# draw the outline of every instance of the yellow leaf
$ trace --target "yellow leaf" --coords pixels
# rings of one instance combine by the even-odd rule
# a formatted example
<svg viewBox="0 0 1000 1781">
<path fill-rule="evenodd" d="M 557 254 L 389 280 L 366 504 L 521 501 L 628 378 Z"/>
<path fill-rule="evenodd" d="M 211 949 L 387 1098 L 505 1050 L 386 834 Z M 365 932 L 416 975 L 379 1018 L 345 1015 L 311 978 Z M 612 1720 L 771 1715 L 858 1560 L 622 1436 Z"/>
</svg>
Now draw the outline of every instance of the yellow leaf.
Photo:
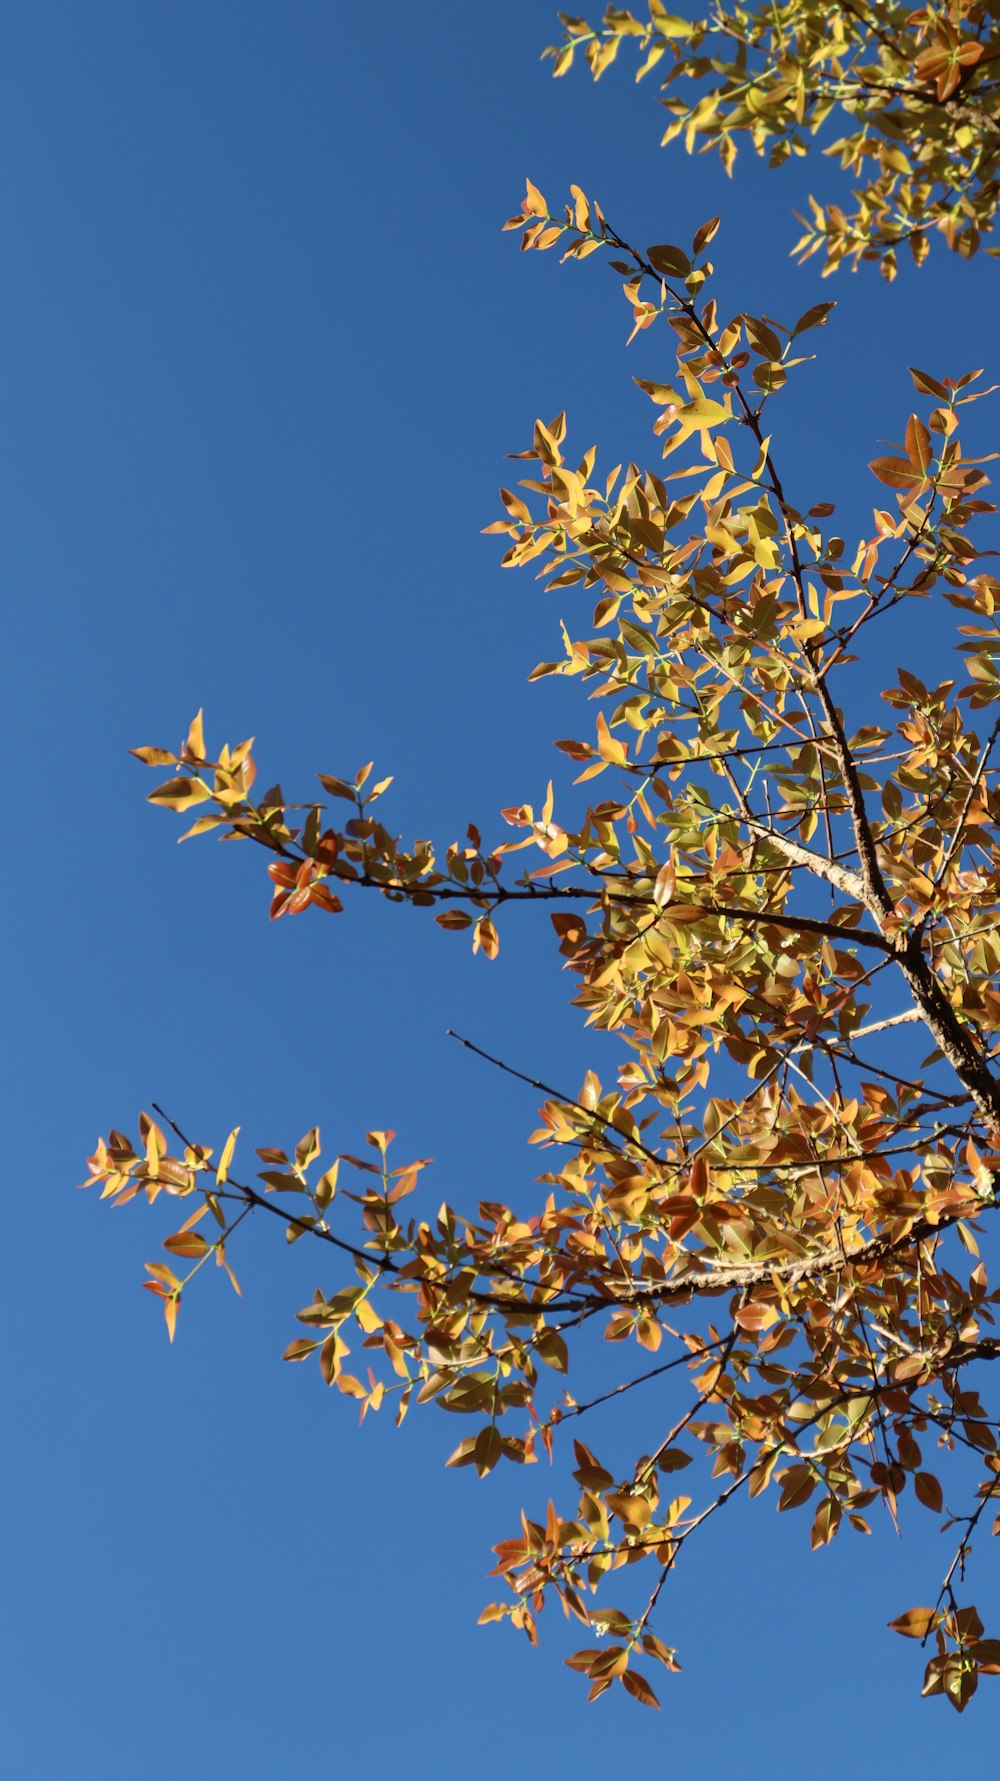
<svg viewBox="0 0 1000 1781">
<path fill-rule="evenodd" d="M 162 1134 L 156 1126 L 151 1124 L 147 1134 L 146 1143 L 146 1158 L 148 1179 L 155 1181 L 159 1179 L 160 1169 L 160 1160 L 165 1148 Z"/>
<path fill-rule="evenodd" d="M 228 1179 L 228 1172 L 234 1153 L 236 1140 L 241 1128 L 237 1127 L 232 1130 L 227 1139 L 216 1170 L 216 1179 L 219 1186 L 223 1185 Z"/>
<path fill-rule="evenodd" d="M 669 903 L 673 895 L 675 883 L 675 870 L 672 864 L 668 862 L 660 870 L 655 881 L 653 895 L 654 903 L 659 909 Z"/>
<path fill-rule="evenodd" d="M 198 761 L 205 760 L 205 750 L 203 730 L 203 711 L 199 710 L 190 726 L 185 745 L 185 753 L 187 757 Z"/>
<path fill-rule="evenodd" d="M 209 1247 L 205 1239 L 199 1233 L 192 1231 L 182 1231 L 169 1236 L 163 1241 L 163 1248 L 172 1254 L 190 1258 L 199 1258 L 207 1254 Z"/>
<path fill-rule="evenodd" d="M 473 943 L 473 952 L 481 949 L 489 960 L 495 959 L 499 951 L 499 938 L 492 921 L 485 916 L 477 923 Z"/>
<path fill-rule="evenodd" d="M 596 722 L 596 728 L 598 743 L 598 752 L 603 760 L 612 764 L 621 764 L 627 761 L 628 755 L 627 746 L 617 739 L 612 737 L 603 713 L 599 713 Z"/>
<path fill-rule="evenodd" d="M 165 782 L 148 795 L 147 801 L 156 803 L 166 808 L 178 810 L 208 800 L 212 794 L 207 784 L 198 777 L 184 775 Z"/>
<path fill-rule="evenodd" d="M 155 746 L 141 746 L 128 751 L 145 765 L 163 765 L 176 764 L 177 756 L 169 751 Z"/>
</svg>

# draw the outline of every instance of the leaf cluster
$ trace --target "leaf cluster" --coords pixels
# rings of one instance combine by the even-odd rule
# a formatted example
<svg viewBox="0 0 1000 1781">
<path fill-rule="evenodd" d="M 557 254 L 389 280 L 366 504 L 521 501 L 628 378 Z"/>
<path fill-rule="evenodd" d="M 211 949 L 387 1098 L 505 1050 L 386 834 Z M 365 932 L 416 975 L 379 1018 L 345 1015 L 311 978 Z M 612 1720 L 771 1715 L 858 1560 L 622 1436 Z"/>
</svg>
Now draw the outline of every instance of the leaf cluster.
<svg viewBox="0 0 1000 1781">
<path fill-rule="evenodd" d="M 599 25 L 562 13 L 563 40 L 546 52 L 560 77 L 581 57 L 598 80 L 628 42 L 641 55 L 637 81 L 656 70 L 668 119 L 662 143 L 681 139 L 689 152 L 713 149 L 731 174 L 742 136 L 774 167 L 819 148 L 850 177 L 850 208 L 811 199 L 795 253 L 803 260 L 822 252 L 826 273 L 845 262 L 877 261 L 887 279 L 895 276 L 898 250 L 906 246 L 919 266 L 937 233 L 958 254 L 969 259 L 994 227 L 1000 197 L 1000 37 L 995 10 L 981 0 L 958 0 L 946 7 L 839 1 L 831 7 L 816 0 L 714 7 L 690 21 L 672 14 L 657 0 L 649 0 L 647 18 L 609 4 Z"/>
</svg>

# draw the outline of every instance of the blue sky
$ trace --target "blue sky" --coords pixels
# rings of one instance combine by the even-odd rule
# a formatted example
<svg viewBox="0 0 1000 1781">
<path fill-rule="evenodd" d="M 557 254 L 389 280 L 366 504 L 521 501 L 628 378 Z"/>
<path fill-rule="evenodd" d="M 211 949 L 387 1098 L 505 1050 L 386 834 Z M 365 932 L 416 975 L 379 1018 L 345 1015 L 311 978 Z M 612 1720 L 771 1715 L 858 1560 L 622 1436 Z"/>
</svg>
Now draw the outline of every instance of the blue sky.
<svg viewBox="0 0 1000 1781">
<path fill-rule="evenodd" d="M 479 537 L 534 419 L 566 408 L 578 447 L 653 460 L 652 410 L 630 378 L 666 374 L 668 346 L 651 334 L 626 351 L 627 313 L 617 281 L 597 263 L 561 267 L 498 232 L 531 177 L 553 201 L 579 182 L 625 236 L 685 242 L 716 211 L 720 306 L 792 319 L 823 296 L 841 304 L 780 411 L 793 499 L 845 501 L 849 538 L 864 528 L 877 491 L 863 466 L 913 406 L 907 363 L 957 376 L 992 352 L 998 268 L 934 257 L 888 290 L 872 270 L 826 282 L 789 264 L 794 205 L 838 176 L 814 163 L 770 176 L 742 154 L 731 185 L 712 159 L 658 151 L 658 109 L 622 62 L 595 90 L 581 74 L 554 84 L 537 56 L 555 32 L 548 0 L 394 9 L 269 0 L 22 4 L 0 27 L 0 199 L 7 764 L 14 835 L 7 870 L 7 1395 L 4 1768 L 17 1781 L 230 1775 L 276 1781 L 319 1764 L 443 1777 L 596 1772 L 614 1763 L 714 1777 L 736 1762 L 749 1781 L 800 1759 L 817 1778 L 981 1760 L 992 1747 L 990 1682 L 964 1718 L 917 1698 L 919 1655 L 884 1623 L 934 1593 L 948 1554 L 922 1512 L 901 1543 L 887 1529 L 809 1557 L 807 1522 L 763 1504 L 718 1518 L 678 1579 L 659 1627 L 685 1663 L 655 1716 L 614 1695 L 592 1708 L 559 1658 L 573 1645 L 550 1613 L 537 1654 L 502 1627 L 475 1631 L 492 1544 L 548 1494 L 543 1468 L 476 1481 L 441 1464 L 466 1427 L 424 1411 L 397 1434 L 278 1358 L 313 1287 L 336 1285 L 327 1264 L 253 1227 L 235 1253 L 243 1301 L 213 1277 L 185 1308 L 173 1350 L 139 1279 L 167 1226 L 74 1192 L 95 1137 L 156 1099 L 208 1144 L 240 1122 L 250 1144 L 291 1144 L 316 1121 L 331 1155 L 389 1124 L 405 1157 L 429 1155 L 428 1203 L 530 1196 L 536 1098 L 444 1037 L 452 1026 L 526 1071 L 571 1088 L 612 1052 L 580 1030 L 548 935 L 512 913 L 493 968 L 423 918 L 379 904 L 268 928 L 262 862 L 241 849 L 175 844 L 176 823 L 144 804 L 148 778 L 125 750 L 142 742 L 176 743 L 202 704 L 210 743 L 256 733 L 263 777 L 305 792 L 315 769 L 347 774 L 369 758 L 397 777 L 386 813 L 402 832 L 454 839 L 472 819 L 496 837 L 500 806 L 541 798 L 556 736 L 583 733 L 571 687 L 525 685 L 571 607 L 499 569 L 496 541 Z M 941 657 L 933 626 L 907 637 L 911 665 Z M 998 1567 L 984 1546 L 974 1596 L 988 1610 Z M 983 403 L 970 432 L 988 447 L 992 419 Z M 861 690 L 894 667 L 863 663 Z"/>
</svg>

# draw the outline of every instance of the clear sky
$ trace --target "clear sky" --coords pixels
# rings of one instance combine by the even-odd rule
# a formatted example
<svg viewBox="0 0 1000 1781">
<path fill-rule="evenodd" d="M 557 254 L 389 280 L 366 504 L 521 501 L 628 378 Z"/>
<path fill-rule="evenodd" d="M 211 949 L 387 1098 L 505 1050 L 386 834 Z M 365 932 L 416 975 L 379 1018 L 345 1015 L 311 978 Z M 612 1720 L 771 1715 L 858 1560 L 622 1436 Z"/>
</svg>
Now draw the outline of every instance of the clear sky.
<svg viewBox="0 0 1000 1781">
<path fill-rule="evenodd" d="M 210 745 L 256 733 L 262 774 L 308 796 L 313 771 L 348 773 L 370 758 L 397 776 L 386 818 L 444 842 L 545 790 L 553 736 L 584 733 L 571 687 L 525 685 L 529 668 L 554 651 L 561 598 L 499 571 L 496 540 L 479 537 L 534 419 L 567 408 L 575 444 L 655 462 L 650 406 L 629 380 L 670 371 L 666 340 L 632 345 L 618 282 L 597 261 L 561 267 L 498 232 L 531 177 L 554 202 L 577 180 L 625 236 L 684 242 L 717 211 L 720 305 L 791 320 L 825 295 L 842 303 L 781 411 L 795 499 L 846 501 L 848 537 L 864 529 L 878 492 L 863 468 L 881 439 L 899 437 L 913 398 L 906 363 L 955 376 L 994 355 L 1000 267 L 933 258 L 887 290 L 872 269 L 826 282 L 787 261 L 805 191 L 837 181 L 830 165 L 768 174 L 742 154 L 731 185 L 713 159 L 657 150 L 661 113 L 622 61 L 595 90 L 581 74 L 554 84 L 538 54 L 556 32 L 549 0 L 409 7 L 266 0 L 13 0 L 0 22 L 0 357 L 8 841 L 6 899 L 5 1665 L 0 1767 L 15 1781 L 118 1781 L 370 1771 L 442 1778 L 612 1773 L 870 1776 L 995 1763 L 995 1685 L 988 1681 L 962 1721 L 941 1701 L 919 1702 L 919 1652 L 884 1629 L 891 1616 L 934 1595 L 948 1554 L 926 1515 L 809 1556 L 807 1518 L 733 1508 L 692 1548 L 659 1624 L 686 1667 L 662 1686 L 663 1714 L 645 1713 L 616 1692 L 593 1707 L 560 1660 L 572 1637 L 549 1611 L 537 1654 L 506 1628 L 475 1629 L 492 1545 L 549 1494 L 544 1467 L 477 1480 L 441 1465 L 466 1426 L 428 1409 L 396 1433 L 279 1356 L 313 1287 L 340 1284 L 325 1262 L 254 1227 L 234 1253 L 244 1300 L 213 1276 L 184 1308 L 174 1348 L 139 1280 L 168 1225 L 74 1192 L 95 1137 L 157 1099 L 206 1144 L 242 1123 L 248 1144 L 291 1144 L 317 1120 L 329 1152 L 358 1149 L 368 1126 L 397 1128 L 402 1157 L 433 1155 L 426 1201 L 528 1200 L 539 1153 L 524 1149 L 539 1098 L 456 1048 L 449 1025 L 528 1072 L 574 1089 L 588 1064 L 609 1071 L 609 1044 L 581 1032 L 548 934 L 511 915 L 495 967 L 420 917 L 368 900 L 339 917 L 266 924 L 267 879 L 251 850 L 176 843 L 177 823 L 144 804 L 148 778 L 127 747 L 178 741 L 202 704 Z M 999 1570 L 984 1542 L 974 1594 L 988 1610 Z M 910 636 L 911 662 L 938 650 L 931 631 Z"/>
</svg>

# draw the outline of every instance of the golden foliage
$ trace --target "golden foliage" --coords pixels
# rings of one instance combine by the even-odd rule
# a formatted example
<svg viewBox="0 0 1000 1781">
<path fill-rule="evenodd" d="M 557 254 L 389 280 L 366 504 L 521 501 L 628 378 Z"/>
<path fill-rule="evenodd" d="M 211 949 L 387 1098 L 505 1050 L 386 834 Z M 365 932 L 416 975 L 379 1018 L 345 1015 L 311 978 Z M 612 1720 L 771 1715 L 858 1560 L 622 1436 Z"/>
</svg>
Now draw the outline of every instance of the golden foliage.
<svg viewBox="0 0 1000 1781">
<path fill-rule="evenodd" d="M 578 1502 L 498 1544 L 496 1572 L 510 1592 L 482 1618 L 508 1618 L 534 1642 L 538 1613 L 553 1594 L 593 1641 L 568 1660 L 598 1696 L 618 1682 L 640 1703 L 658 1704 L 636 1659 L 679 1667 L 650 1625 L 664 1582 L 697 1529 L 739 1492 L 810 1511 L 810 1545 L 822 1547 L 880 1503 L 897 1519 L 912 1500 L 937 1517 L 955 1452 L 979 1473 L 936 1604 L 900 1615 L 894 1630 L 935 1644 L 924 1687 L 962 1709 L 981 1675 L 1000 1671 L 1000 1648 L 954 1591 L 1000 1476 L 997 1422 L 969 1381 L 968 1367 L 1000 1356 L 982 1237 L 997 1206 L 1000 1163 L 1000 850 L 998 593 L 977 541 L 988 475 L 960 446 L 962 410 L 982 393 L 977 378 L 911 372 L 919 412 L 902 419 L 904 442 L 873 461 L 873 527 L 853 552 L 828 524 L 835 510 L 823 492 L 803 509 L 787 493 L 770 408 L 832 306 L 816 304 L 791 325 L 742 313 L 723 321 L 711 296 L 713 218 L 685 248 L 632 246 L 577 186 L 558 215 L 533 184 L 510 227 L 529 249 L 612 256 L 635 331 L 665 323 L 677 360 L 671 383 L 645 382 L 662 467 L 597 473 L 597 450 L 569 454 L 566 416 L 535 424 L 517 491 L 501 491 L 506 566 L 530 565 L 584 613 L 563 629 L 563 654 L 533 674 L 576 678 L 598 716 L 557 746 L 574 782 L 503 812 L 502 840 L 404 844 L 374 810 L 391 780 L 319 774 L 322 797 L 290 806 L 278 785 L 257 796 L 250 742 L 207 753 L 200 713 L 181 748 L 133 751 L 169 777 L 150 794 L 155 805 L 201 811 L 191 830 L 250 840 L 268 856 L 272 918 L 341 909 L 352 891 L 427 908 L 492 961 L 507 903 L 547 910 L 585 1022 L 618 1036 L 618 1078 L 606 1087 L 591 1070 L 576 1095 L 546 1087 L 535 1143 L 550 1154 L 535 1215 L 524 1221 L 501 1203 L 432 1211 L 421 1189 L 427 1158 L 394 1166 L 391 1132 L 367 1133 L 368 1156 L 341 1155 L 320 1175 L 317 1128 L 292 1149 L 258 1149 L 256 1179 L 235 1171 L 237 1131 L 214 1158 L 162 1115 L 98 1143 L 88 1177 L 110 1201 L 185 1197 L 196 1210 L 163 1244 L 172 1261 L 147 1266 L 171 1333 L 190 1282 L 255 1210 L 350 1266 L 347 1281 L 303 1308 L 287 1360 L 317 1358 L 322 1378 L 368 1410 L 432 1402 L 475 1421 L 447 1463 L 479 1473 L 549 1455 L 593 1408 L 657 1380 L 670 1413 L 623 1468 L 574 1440 Z M 796 146 L 832 108 L 864 106 L 877 172 L 851 220 L 818 211 L 802 251 L 887 256 L 905 232 L 940 227 L 961 252 L 993 216 L 987 147 L 972 155 L 954 106 L 992 104 L 992 50 L 968 5 L 938 16 L 791 5 L 755 14 L 719 22 L 724 50 L 708 64 L 705 31 L 653 5 L 648 24 L 610 8 L 600 32 L 569 19 L 556 73 L 581 49 L 597 76 L 626 39 L 710 93 L 680 102 L 670 134 Z M 875 622 L 883 651 L 926 600 L 953 611 L 968 679 L 929 686 L 900 666 L 875 712 L 852 717 L 848 669 Z M 614 1344 L 621 1371 L 615 1389 L 587 1398 L 586 1335 L 594 1328 Z M 655 1575 L 646 1599 L 605 1606 L 605 1586 L 644 1561 Z M 960 221 L 941 210 L 945 180 L 964 193 Z M 690 1466 L 690 1495 L 672 1495 L 671 1474 Z"/>
</svg>

